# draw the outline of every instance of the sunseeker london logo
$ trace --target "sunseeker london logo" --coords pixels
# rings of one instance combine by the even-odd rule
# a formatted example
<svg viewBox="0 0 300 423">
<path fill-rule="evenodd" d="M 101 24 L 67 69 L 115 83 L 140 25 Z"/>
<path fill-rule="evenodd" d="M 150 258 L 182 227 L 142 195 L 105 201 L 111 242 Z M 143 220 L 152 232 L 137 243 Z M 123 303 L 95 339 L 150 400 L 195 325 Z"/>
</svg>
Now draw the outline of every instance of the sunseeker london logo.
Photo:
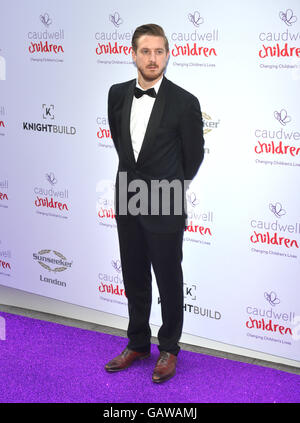
<svg viewBox="0 0 300 423">
<path fill-rule="evenodd" d="M 23 130 L 26 131 L 49 133 L 57 135 L 76 135 L 76 127 L 72 125 L 59 122 L 60 123 L 53 123 L 56 122 L 55 113 L 54 115 L 55 109 L 55 105 L 51 104 L 43 103 L 41 106 L 41 116 L 42 122 L 23 121 Z"/>
<path fill-rule="evenodd" d="M 64 29 L 56 27 L 55 19 L 49 13 L 45 12 L 37 16 L 36 23 L 36 28 L 35 28 L 27 33 L 27 38 L 29 43 L 27 48 L 32 61 L 44 61 L 63 62 L 64 48 Z"/>
<path fill-rule="evenodd" d="M 253 218 L 250 221 L 251 232 L 250 237 L 251 252 L 258 253 L 267 256 L 279 256 L 291 259 L 297 259 L 297 256 L 300 244 L 300 222 L 290 222 L 286 208 L 280 201 L 271 201 L 265 209 L 264 213 L 262 213 L 265 217 Z"/>
<path fill-rule="evenodd" d="M 73 266 L 73 262 L 66 258 L 64 254 L 56 250 L 46 249 L 41 249 L 37 253 L 33 253 L 33 260 L 38 263 L 42 271 L 48 271 L 47 276 L 40 274 L 40 281 L 45 282 L 48 284 L 62 287 L 66 287 L 67 283 L 61 280 L 60 274 L 68 270 Z"/>
<path fill-rule="evenodd" d="M 68 217 L 70 207 L 69 202 L 69 192 L 68 188 L 59 183 L 57 178 L 53 171 L 45 172 L 42 182 L 34 186 L 33 191 L 34 196 L 33 198 L 33 202 L 36 213 L 43 216 L 49 216 L 67 219 Z"/>
<path fill-rule="evenodd" d="M 170 47 L 170 53 L 172 57 L 176 59 L 172 62 L 174 66 L 197 66 L 212 67 L 216 66 L 216 61 L 215 59 L 218 55 L 219 30 L 217 27 L 212 27 L 203 15 L 201 11 L 197 10 L 188 12 L 186 16 L 186 23 L 182 22 L 182 31 L 174 32 L 169 35 Z"/>
<path fill-rule="evenodd" d="M 55 273 L 64 271 L 72 267 L 73 261 L 68 261 L 66 257 L 61 253 L 55 250 L 48 249 L 39 250 L 38 253 L 33 253 L 33 259 L 39 263 L 39 265 L 50 272 L 54 272 Z"/>
<path fill-rule="evenodd" d="M 108 27 L 107 31 L 100 30 L 95 32 L 94 37 L 96 41 L 95 51 L 98 64 L 133 64 L 131 56 L 132 52 L 131 40 L 134 31 L 126 26 L 126 20 L 121 15 L 119 11 L 115 11 L 108 15 L 107 21 Z"/>
<path fill-rule="evenodd" d="M 300 133 L 295 126 L 293 119 L 293 114 L 289 111 L 287 107 L 279 107 L 272 111 L 269 112 L 269 118 L 272 116 L 273 126 L 272 128 L 258 128 L 254 130 L 255 143 L 254 147 L 254 151 L 256 158 L 255 163 L 260 164 L 300 167 L 300 143 Z"/>
</svg>

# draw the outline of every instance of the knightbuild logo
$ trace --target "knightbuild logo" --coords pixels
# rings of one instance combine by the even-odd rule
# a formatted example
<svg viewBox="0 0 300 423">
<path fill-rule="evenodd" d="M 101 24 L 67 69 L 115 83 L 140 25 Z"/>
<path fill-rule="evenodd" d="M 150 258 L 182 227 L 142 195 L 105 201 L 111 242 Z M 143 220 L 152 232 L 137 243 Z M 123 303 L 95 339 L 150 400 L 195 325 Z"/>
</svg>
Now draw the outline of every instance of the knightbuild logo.
<svg viewBox="0 0 300 423">
<path fill-rule="evenodd" d="M 291 346 L 293 341 L 293 338 L 296 332 L 295 324 L 297 323 L 296 314 L 294 311 L 286 310 L 280 298 L 275 291 L 272 290 L 262 293 L 262 298 L 264 298 L 264 306 L 260 307 L 253 305 L 246 306 L 246 319 L 244 324 L 247 331 L 247 336 L 258 340 L 279 343 Z"/>
<path fill-rule="evenodd" d="M 33 253 L 33 258 L 43 269 L 48 271 L 51 275 L 53 272 L 54 276 L 52 277 L 45 277 L 40 274 L 40 281 L 48 283 L 52 285 L 58 285 L 56 286 L 66 287 L 66 282 L 62 281 L 55 276 L 71 268 L 73 261 L 69 261 L 63 254 L 55 250 L 46 249 L 38 251 L 38 253 Z"/>
<path fill-rule="evenodd" d="M 47 172 L 44 176 L 45 186 L 40 185 L 33 188 L 34 198 L 33 200 L 36 213 L 45 216 L 49 216 L 67 219 L 69 211 L 69 193 L 67 188 L 63 188 L 58 184 L 58 180 L 53 172 Z"/>
<path fill-rule="evenodd" d="M 203 318 L 210 319 L 218 321 L 221 320 L 222 316 L 220 311 L 212 309 L 206 306 L 200 305 L 197 300 L 197 284 L 191 283 L 184 283 L 184 307 L 183 305 L 184 312 L 190 316 L 194 315 L 199 318 Z M 158 304 L 162 303 L 160 297 L 158 297 Z"/>
<path fill-rule="evenodd" d="M 195 243 L 195 245 L 203 245 L 210 246 L 213 238 L 213 224 L 214 218 L 212 210 L 201 210 L 200 207 L 199 197 L 197 193 L 190 188 L 187 193 L 187 223 L 185 227 L 184 242 L 188 242 Z"/>
<path fill-rule="evenodd" d="M 96 130 L 97 144 L 99 147 L 110 148 L 114 148 L 114 147 L 109 127 L 109 123 L 107 117 L 97 117 L 96 120 L 97 127 Z"/>
<path fill-rule="evenodd" d="M 1 106 L 0 104 L 0 136 L 5 136 L 5 130 L 6 126 L 5 121 L 5 110 L 4 106 Z"/>
<path fill-rule="evenodd" d="M 131 41 L 134 30 L 130 31 L 126 30 L 126 25 L 123 20 L 123 19 L 118 11 L 113 11 L 107 18 L 107 22 L 109 26 L 109 31 L 97 31 L 94 35 L 96 42 L 95 52 L 96 54 L 98 64 L 132 64 L 133 62 L 131 57 L 132 53 Z"/>
<path fill-rule="evenodd" d="M 1 239 L 0 241 L 0 275 L 10 277 L 12 268 L 12 264 L 11 261 L 12 255 L 11 250 L 7 249 L 3 249 L 3 245 Z"/>
<path fill-rule="evenodd" d="M 46 12 L 39 16 L 37 20 L 40 26 L 34 30 L 27 33 L 27 38 L 29 42 L 27 49 L 30 55 L 31 61 L 40 62 L 48 61 L 55 62 L 63 62 L 64 48 L 64 30 L 55 26 L 55 19 Z"/>
<path fill-rule="evenodd" d="M 187 31 L 181 32 L 174 32 L 169 35 L 170 49 L 170 53 L 172 57 L 176 58 L 173 63 L 174 66 L 191 66 L 216 67 L 216 58 L 218 55 L 219 30 L 216 28 L 207 28 L 206 20 L 199 10 L 187 13 L 186 18 L 186 25 Z"/>
<path fill-rule="evenodd" d="M 290 166 L 299 168 L 300 164 L 300 147 L 299 143 L 300 139 L 300 132 L 293 129 L 293 118 L 287 108 L 278 108 L 273 111 L 273 119 L 274 125 L 273 129 L 263 128 L 255 129 L 254 134 L 256 141 L 254 147 L 254 152 L 257 157 L 255 161 L 258 164 L 281 166 Z"/>
<path fill-rule="evenodd" d="M 120 260 L 111 260 L 111 269 L 108 273 L 104 272 L 99 272 L 98 277 L 98 285 L 99 297 L 101 300 L 108 301 L 114 303 L 126 305 L 127 304 L 126 295 L 123 282 L 122 276 L 122 272 Z"/>
<path fill-rule="evenodd" d="M 76 135 L 76 127 L 63 124 L 56 124 L 52 123 L 55 119 L 55 106 L 52 104 L 45 104 L 45 103 L 41 105 L 41 114 L 43 121 L 38 123 L 34 122 L 23 122 L 23 130 L 25 131 L 44 132 L 59 135 Z"/>
<path fill-rule="evenodd" d="M 299 61 L 300 55 L 300 50 L 299 43 L 300 37 L 298 21 L 299 20 L 298 15 L 299 13 L 289 8 L 290 9 L 281 10 L 277 12 L 277 25 L 276 30 L 269 29 L 258 34 L 259 43 L 258 52 L 258 56 L 260 60 L 259 65 L 261 68 L 276 69 L 300 69 Z"/>
<path fill-rule="evenodd" d="M 4 208 L 8 208 L 9 197 L 8 196 L 8 180 L 6 179 L 0 179 L 0 207 Z"/>
<path fill-rule="evenodd" d="M 252 252 L 268 256 L 268 255 L 273 256 L 275 255 L 292 259 L 297 259 L 300 242 L 299 236 L 300 232 L 300 222 L 289 222 L 288 219 L 285 207 L 279 201 L 269 202 L 269 211 L 267 219 L 251 219 L 250 224 L 252 232 L 250 236 L 251 248 Z"/>
</svg>

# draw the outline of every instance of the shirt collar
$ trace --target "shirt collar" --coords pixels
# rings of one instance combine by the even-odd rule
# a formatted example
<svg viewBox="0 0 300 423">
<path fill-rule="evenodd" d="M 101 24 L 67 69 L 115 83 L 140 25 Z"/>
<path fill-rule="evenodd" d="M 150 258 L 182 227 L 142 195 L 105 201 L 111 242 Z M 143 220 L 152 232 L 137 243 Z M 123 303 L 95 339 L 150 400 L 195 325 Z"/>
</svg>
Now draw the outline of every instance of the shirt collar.
<svg viewBox="0 0 300 423">
<path fill-rule="evenodd" d="M 158 82 L 157 80 L 157 83 L 153 86 L 149 88 L 154 88 L 156 93 L 157 94 L 159 90 L 163 77 L 163 75 Z M 139 84 L 138 81 L 138 79 L 136 79 L 136 86 L 142 90 L 145 91 Z"/>
</svg>

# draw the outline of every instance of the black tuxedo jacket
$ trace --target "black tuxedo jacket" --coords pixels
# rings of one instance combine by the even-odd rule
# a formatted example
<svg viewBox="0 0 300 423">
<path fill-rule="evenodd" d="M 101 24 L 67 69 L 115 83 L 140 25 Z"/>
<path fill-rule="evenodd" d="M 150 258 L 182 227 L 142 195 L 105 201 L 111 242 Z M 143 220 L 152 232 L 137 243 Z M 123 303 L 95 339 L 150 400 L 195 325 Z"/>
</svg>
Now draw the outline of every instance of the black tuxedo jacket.
<svg viewBox="0 0 300 423">
<path fill-rule="evenodd" d="M 197 98 L 185 90 L 163 77 L 149 120 L 145 135 L 137 161 L 135 160 L 130 133 L 130 115 L 136 79 L 126 82 L 114 85 L 110 88 L 108 98 L 108 116 L 111 134 L 116 149 L 119 157 L 119 164 L 116 181 L 115 200 L 115 212 L 118 223 L 125 223 L 134 217 L 129 213 L 124 214 L 123 207 L 120 207 L 120 201 L 127 202 L 138 192 L 128 192 L 128 185 L 135 180 L 143 180 L 148 186 L 148 206 L 146 214 L 140 214 L 136 216 L 149 231 L 160 233 L 172 232 L 182 229 L 186 223 L 184 181 L 191 181 L 197 173 L 204 156 L 203 122 L 199 102 Z M 178 208 L 174 207 L 175 195 L 174 190 L 170 189 L 170 214 L 165 214 L 160 203 L 158 214 L 151 214 L 151 181 L 160 181 L 165 180 L 171 183 L 176 180 L 182 184 L 181 200 L 182 210 L 178 215 Z M 126 172 L 127 183 L 125 187 L 120 182 L 119 176 L 121 172 Z"/>
</svg>

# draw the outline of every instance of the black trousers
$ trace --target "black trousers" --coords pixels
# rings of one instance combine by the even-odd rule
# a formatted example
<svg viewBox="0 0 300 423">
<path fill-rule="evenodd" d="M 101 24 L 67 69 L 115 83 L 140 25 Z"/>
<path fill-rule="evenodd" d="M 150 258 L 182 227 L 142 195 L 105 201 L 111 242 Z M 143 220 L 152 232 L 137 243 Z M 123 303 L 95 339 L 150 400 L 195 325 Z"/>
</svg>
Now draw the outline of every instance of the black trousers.
<svg viewBox="0 0 300 423">
<path fill-rule="evenodd" d="M 180 349 L 178 342 L 181 336 L 183 323 L 183 276 L 181 264 L 182 258 L 183 229 L 173 233 L 153 233 L 145 229 L 140 223 L 138 217 L 128 218 L 128 223 L 117 223 L 123 277 L 125 290 L 128 301 L 129 322 L 127 334 L 129 340 L 128 348 L 140 352 L 150 351 L 150 344 L 151 330 L 149 325 L 152 297 L 151 265 L 152 265 L 158 287 L 161 303 L 162 325 L 158 331 L 159 350 L 168 352 L 177 355 Z"/>
</svg>

